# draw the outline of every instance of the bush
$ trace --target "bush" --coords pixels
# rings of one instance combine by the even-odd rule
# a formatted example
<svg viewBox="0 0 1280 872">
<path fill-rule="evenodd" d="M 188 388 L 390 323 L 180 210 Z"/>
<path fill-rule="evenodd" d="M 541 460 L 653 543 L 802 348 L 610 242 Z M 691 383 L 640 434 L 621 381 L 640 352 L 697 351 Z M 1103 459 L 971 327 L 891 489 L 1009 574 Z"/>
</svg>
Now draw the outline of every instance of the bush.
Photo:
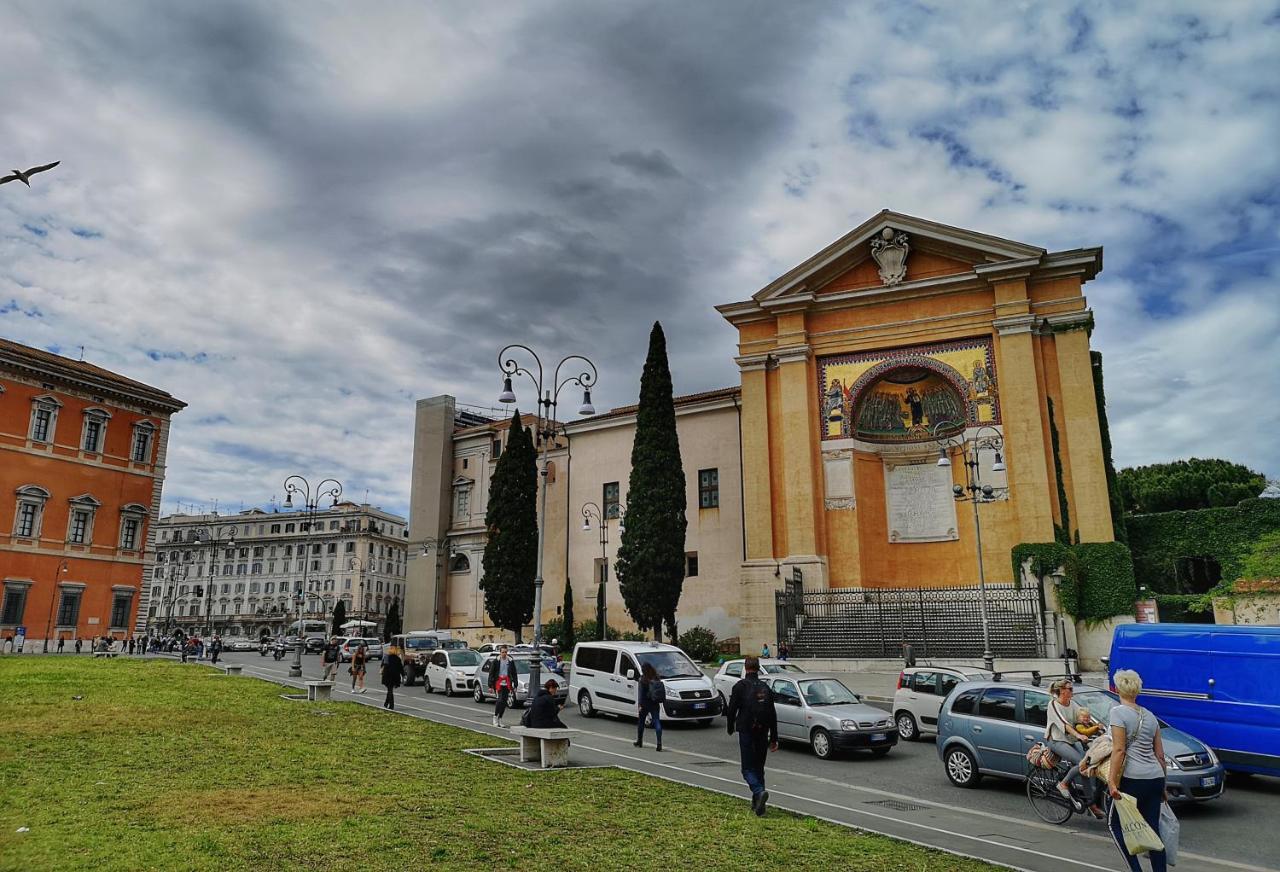
<svg viewBox="0 0 1280 872">
<path fill-rule="evenodd" d="M 580 642 L 599 641 L 599 629 L 596 620 L 587 620 L 578 624 L 575 630 L 575 638 Z M 606 628 L 607 640 L 616 641 L 623 638 L 621 632 L 611 625 Z"/>
<path fill-rule="evenodd" d="M 636 641 L 640 642 L 647 641 L 648 637 L 643 633 L 635 631 L 626 631 L 621 634 L 623 641 Z"/>
<path fill-rule="evenodd" d="M 678 647 L 696 661 L 703 662 L 713 662 L 718 655 L 717 637 L 711 630 L 698 626 L 696 626 L 680 635 L 676 643 Z"/>
<path fill-rule="evenodd" d="M 1119 615 L 1132 614 L 1137 594 L 1133 561 L 1128 547 L 1120 542 L 1065 544 L 1055 543 L 1024 543 L 1013 547 L 1011 554 L 1015 579 L 1021 579 L 1022 564 L 1028 557 L 1032 558 L 1030 571 L 1042 580 L 1062 566 L 1065 576 L 1057 589 L 1058 598 L 1064 612 L 1074 618 L 1086 621 L 1099 621 Z"/>
</svg>

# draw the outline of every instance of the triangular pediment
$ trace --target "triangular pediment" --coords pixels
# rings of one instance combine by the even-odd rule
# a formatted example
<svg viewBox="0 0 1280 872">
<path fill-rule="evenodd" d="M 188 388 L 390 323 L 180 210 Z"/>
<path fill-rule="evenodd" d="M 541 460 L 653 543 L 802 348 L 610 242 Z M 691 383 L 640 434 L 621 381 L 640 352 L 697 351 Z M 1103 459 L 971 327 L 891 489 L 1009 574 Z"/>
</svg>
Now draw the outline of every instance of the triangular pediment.
<svg viewBox="0 0 1280 872">
<path fill-rule="evenodd" d="M 812 295 L 885 286 L 880 266 L 872 256 L 872 243 L 889 231 L 888 242 L 894 242 L 904 233 L 908 247 L 904 275 L 890 284 L 909 283 L 972 273 L 977 266 L 1019 261 L 1037 261 L 1047 253 L 1043 248 L 950 226 L 887 210 L 879 213 L 754 294 L 755 302 L 775 301 L 794 295 Z"/>
<path fill-rule="evenodd" d="M 453 480 L 452 485 L 453 488 L 471 488 L 474 484 L 474 479 L 460 475 Z"/>
</svg>

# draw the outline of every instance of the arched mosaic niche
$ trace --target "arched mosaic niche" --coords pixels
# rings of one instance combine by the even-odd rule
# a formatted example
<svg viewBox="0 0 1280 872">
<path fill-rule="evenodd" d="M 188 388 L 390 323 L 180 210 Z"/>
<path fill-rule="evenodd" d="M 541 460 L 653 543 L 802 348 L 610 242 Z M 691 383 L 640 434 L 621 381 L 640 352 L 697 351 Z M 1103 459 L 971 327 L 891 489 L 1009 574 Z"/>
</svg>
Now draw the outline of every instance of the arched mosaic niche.
<svg viewBox="0 0 1280 872">
<path fill-rule="evenodd" d="M 966 427 L 1001 422 L 992 350 L 989 338 L 876 352 L 825 357 L 818 360 L 822 439 L 856 438 L 868 442 L 915 442 L 960 432 Z"/>
</svg>

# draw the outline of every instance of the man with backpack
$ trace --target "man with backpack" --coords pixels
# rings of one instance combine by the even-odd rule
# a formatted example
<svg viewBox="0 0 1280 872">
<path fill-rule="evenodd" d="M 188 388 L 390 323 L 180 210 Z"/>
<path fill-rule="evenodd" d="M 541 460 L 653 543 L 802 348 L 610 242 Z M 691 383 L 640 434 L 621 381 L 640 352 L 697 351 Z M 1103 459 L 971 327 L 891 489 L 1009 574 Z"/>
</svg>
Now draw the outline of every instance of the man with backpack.
<svg viewBox="0 0 1280 872">
<path fill-rule="evenodd" d="M 729 734 L 738 733 L 742 774 L 752 794 L 752 808 L 757 816 L 764 816 L 769 793 L 765 788 L 764 768 L 767 753 L 778 749 L 778 731 L 773 691 L 759 679 L 759 658 L 748 656 L 745 660 L 744 677 L 733 687 L 726 714 Z"/>
</svg>

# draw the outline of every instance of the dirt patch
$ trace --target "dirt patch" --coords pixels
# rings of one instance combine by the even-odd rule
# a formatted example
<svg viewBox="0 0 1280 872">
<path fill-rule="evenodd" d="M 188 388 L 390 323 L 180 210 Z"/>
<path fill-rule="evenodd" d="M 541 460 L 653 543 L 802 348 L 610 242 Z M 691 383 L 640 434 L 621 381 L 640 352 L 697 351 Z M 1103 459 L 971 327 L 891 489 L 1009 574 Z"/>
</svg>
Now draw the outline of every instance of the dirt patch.
<svg viewBox="0 0 1280 872">
<path fill-rule="evenodd" d="M 350 814 L 349 800 L 344 798 L 344 791 L 310 785 L 304 789 L 294 786 L 277 787 L 230 788 L 201 791 L 185 791 L 150 804 L 156 817 L 170 823 L 204 826 L 211 825 L 259 824 L 266 821 L 292 821 L 344 817 Z M 365 795 L 361 798 L 361 811 L 378 810 L 377 798 Z"/>
</svg>

